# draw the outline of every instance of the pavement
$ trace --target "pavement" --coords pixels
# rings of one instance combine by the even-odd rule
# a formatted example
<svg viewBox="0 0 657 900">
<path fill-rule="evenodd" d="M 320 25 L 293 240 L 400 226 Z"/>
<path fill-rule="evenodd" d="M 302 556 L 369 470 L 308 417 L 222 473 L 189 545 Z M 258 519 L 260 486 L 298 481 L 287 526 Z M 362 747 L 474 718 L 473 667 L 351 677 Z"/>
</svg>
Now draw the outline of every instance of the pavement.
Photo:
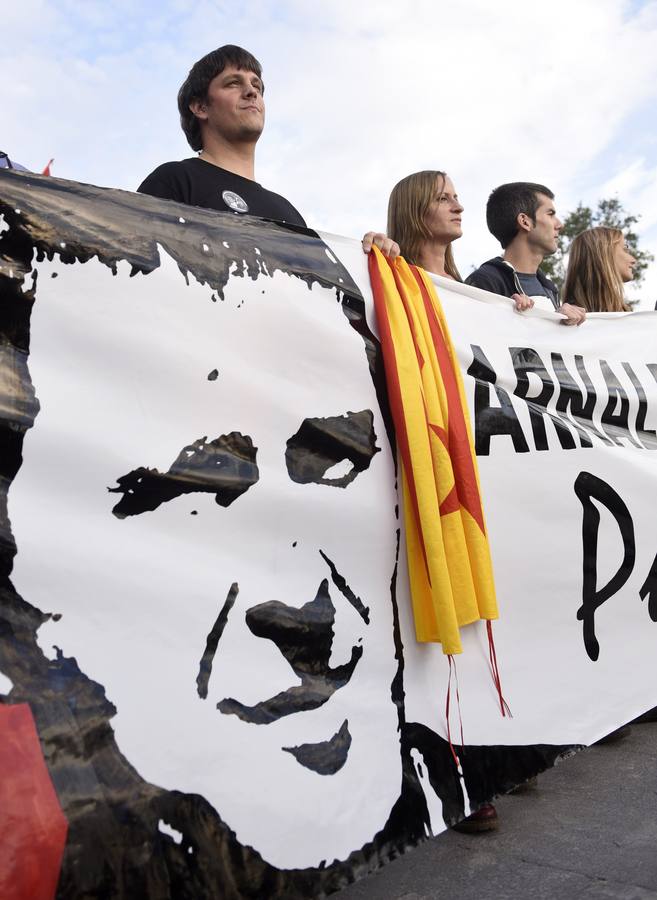
<svg viewBox="0 0 657 900">
<path fill-rule="evenodd" d="M 585 749 L 539 776 L 536 790 L 495 800 L 500 823 L 498 831 L 480 835 L 463 835 L 451 830 L 434 837 L 365 879 L 333 896 L 342 900 L 511 900 L 657 900 L 657 723 L 633 724 L 629 736 L 617 743 Z"/>
</svg>

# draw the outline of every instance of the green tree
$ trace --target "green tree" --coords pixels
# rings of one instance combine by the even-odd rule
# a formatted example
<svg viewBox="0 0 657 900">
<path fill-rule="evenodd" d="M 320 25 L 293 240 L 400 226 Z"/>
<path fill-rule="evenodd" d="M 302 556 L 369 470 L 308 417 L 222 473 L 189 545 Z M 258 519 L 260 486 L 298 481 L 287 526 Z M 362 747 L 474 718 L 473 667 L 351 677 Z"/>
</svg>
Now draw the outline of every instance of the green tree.
<svg viewBox="0 0 657 900">
<path fill-rule="evenodd" d="M 574 237 L 581 232 L 592 227 L 600 225 L 620 229 L 624 234 L 628 248 L 638 261 L 634 269 L 633 285 L 637 286 L 642 282 L 645 271 L 654 258 L 653 254 L 639 248 L 639 239 L 634 229 L 639 217 L 627 213 L 618 198 L 599 200 L 596 210 L 580 203 L 575 210 L 566 215 L 558 240 L 558 248 L 555 254 L 545 258 L 540 269 L 562 289 L 565 276 L 565 260 Z"/>
</svg>

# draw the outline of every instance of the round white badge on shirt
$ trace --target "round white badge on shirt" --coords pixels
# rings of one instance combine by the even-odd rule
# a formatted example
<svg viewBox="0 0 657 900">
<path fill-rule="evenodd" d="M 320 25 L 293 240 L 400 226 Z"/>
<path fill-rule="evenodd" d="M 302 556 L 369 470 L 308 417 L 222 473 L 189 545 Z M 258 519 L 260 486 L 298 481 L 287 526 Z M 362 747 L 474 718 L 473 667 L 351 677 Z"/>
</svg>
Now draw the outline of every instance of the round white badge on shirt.
<svg viewBox="0 0 657 900">
<path fill-rule="evenodd" d="M 233 191 L 225 190 L 222 194 L 222 199 L 228 207 L 237 212 L 243 213 L 247 213 L 249 209 L 248 205 L 242 197 Z"/>
</svg>

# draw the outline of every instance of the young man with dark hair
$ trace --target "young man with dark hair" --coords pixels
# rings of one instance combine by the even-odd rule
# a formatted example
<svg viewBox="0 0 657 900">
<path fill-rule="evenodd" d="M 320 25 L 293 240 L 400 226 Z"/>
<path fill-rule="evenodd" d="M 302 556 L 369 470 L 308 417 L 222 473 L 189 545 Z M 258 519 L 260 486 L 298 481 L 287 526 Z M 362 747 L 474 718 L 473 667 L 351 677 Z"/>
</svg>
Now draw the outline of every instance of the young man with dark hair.
<svg viewBox="0 0 657 900">
<path fill-rule="evenodd" d="M 503 255 L 486 262 L 466 278 L 466 283 L 513 299 L 519 312 L 535 305 L 559 312 L 566 316 L 563 325 L 580 325 L 585 319 L 585 311 L 570 304 L 560 304 L 557 286 L 538 269 L 544 258 L 556 252 L 558 235 L 562 225 L 556 214 L 553 192 L 544 185 L 524 182 L 507 183 L 493 190 L 487 202 L 486 213 L 488 229 L 499 241 L 504 251 Z"/>
<path fill-rule="evenodd" d="M 304 218 L 287 199 L 264 188 L 255 181 L 254 166 L 256 144 L 264 127 L 265 114 L 262 66 L 251 53 L 235 45 L 225 45 L 208 54 L 194 64 L 178 93 L 178 104 L 181 126 L 192 149 L 198 152 L 198 157 L 162 164 L 143 181 L 138 190 L 149 195 L 224 212 L 247 214 L 305 227 Z M 397 244 L 380 233 L 368 232 L 363 239 L 363 249 L 367 253 L 374 244 L 384 253 L 394 258 L 400 252 Z"/>
<path fill-rule="evenodd" d="M 254 180 L 255 147 L 264 127 L 265 113 L 261 64 L 248 51 L 233 45 L 226 45 L 208 54 L 194 64 L 178 93 L 178 104 L 181 126 L 192 149 L 198 152 L 198 157 L 162 164 L 143 181 L 138 190 L 153 196 L 220 211 L 249 214 L 305 227 L 305 220 L 287 199 L 264 188 Z"/>
</svg>

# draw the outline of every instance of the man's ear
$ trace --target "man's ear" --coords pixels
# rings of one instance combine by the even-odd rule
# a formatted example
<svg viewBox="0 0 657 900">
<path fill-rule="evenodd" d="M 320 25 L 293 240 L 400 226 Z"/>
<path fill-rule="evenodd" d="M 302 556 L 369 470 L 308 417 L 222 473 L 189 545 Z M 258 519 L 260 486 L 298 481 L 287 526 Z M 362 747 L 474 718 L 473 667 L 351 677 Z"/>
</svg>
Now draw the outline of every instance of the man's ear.
<svg viewBox="0 0 657 900">
<path fill-rule="evenodd" d="M 205 101 L 195 98 L 189 103 L 189 110 L 199 119 L 203 120 L 207 120 L 207 110 Z"/>
<path fill-rule="evenodd" d="M 535 224 L 533 220 L 526 213 L 522 212 L 518 214 L 516 221 L 519 231 L 530 232 L 534 228 Z"/>
</svg>

